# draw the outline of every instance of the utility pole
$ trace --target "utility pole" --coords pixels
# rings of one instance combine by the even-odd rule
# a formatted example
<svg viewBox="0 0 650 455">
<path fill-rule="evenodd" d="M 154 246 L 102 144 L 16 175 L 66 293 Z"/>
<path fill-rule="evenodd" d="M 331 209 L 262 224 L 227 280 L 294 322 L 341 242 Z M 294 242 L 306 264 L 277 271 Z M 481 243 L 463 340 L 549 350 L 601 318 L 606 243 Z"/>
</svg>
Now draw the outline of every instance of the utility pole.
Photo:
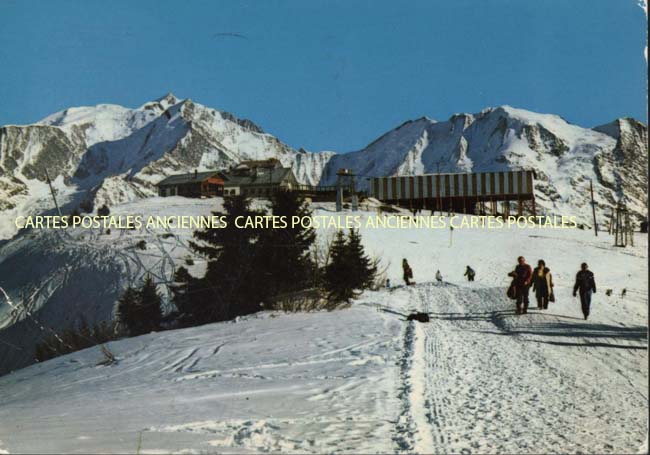
<svg viewBox="0 0 650 455">
<path fill-rule="evenodd" d="M 615 246 L 622 246 L 622 241 L 619 241 L 619 237 L 621 228 L 620 219 L 620 202 L 618 202 L 616 208 L 616 212 L 614 224 Z"/>
<path fill-rule="evenodd" d="M 358 196 L 356 192 L 356 187 L 354 175 L 350 175 L 350 189 L 352 196 L 351 205 L 352 203 L 352 210 L 356 212 L 359 208 L 359 201 Z"/>
<path fill-rule="evenodd" d="M 631 239 L 632 232 L 631 231 L 631 225 L 628 212 L 626 207 L 623 203 L 619 201 L 616 208 L 615 227 L 614 236 L 615 234 L 615 246 L 623 247 L 627 246 L 628 242 L 633 245 L 633 239 Z"/>
<path fill-rule="evenodd" d="M 52 185 L 47 169 L 44 169 L 46 177 L 47 182 L 49 186 L 52 197 L 59 217 L 63 216 L 62 215 L 55 196 L 55 192 Z"/>
<path fill-rule="evenodd" d="M 590 187 L 591 201 L 593 218 L 594 228 L 596 238 L 598 235 L 598 228 L 596 218 L 595 204 L 593 192 L 593 183 L 591 179 L 590 180 Z"/>
<path fill-rule="evenodd" d="M 351 193 L 352 198 L 353 210 L 358 209 L 358 199 L 355 200 L 356 193 L 355 188 L 354 175 L 352 174 L 350 169 L 341 168 L 337 171 L 336 198 L 336 208 L 337 212 L 343 211 L 344 193 L 345 188 L 346 190 Z"/>
<path fill-rule="evenodd" d="M 614 222 L 614 209 L 612 206 L 611 212 L 609 226 L 608 232 L 611 236 L 613 234 Z"/>
</svg>

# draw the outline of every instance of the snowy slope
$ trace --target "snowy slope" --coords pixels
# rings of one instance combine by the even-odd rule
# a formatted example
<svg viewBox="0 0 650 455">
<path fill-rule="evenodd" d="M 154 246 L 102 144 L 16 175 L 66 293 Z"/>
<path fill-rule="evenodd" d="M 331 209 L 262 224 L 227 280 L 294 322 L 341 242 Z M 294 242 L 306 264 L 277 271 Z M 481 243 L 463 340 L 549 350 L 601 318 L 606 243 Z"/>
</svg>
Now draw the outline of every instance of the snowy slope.
<svg viewBox="0 0 650 455">
<path fill-rule="evenodd" d="M 160 283 L 170 282 L 176 269 L 190 257 L 195 264 L 190 268 L 198 276 L 203 272 L 204 260 L 193 253 L 188 245 L 193 231 L 186 229 L 172 229 L 155 231 L 144 229 L 134 231 L 114 229 L 109 235 L 98 230 L 74 229 L 63 231 L 48 229 L 28 232 L 0 246 L 0 284 L 16 302 L 20 302 L 48 327 L 61 330 L 77 322 L 82 315 L 89 323 L 110 319 L 117 296 L 129 284 L 137 284 L 148 272 Z M 455 237 L 468 236 L 476 247 L 469 258 L 475 265 L 485 260 L 481 255 L 486 236 L 501 238 L 501 247 L 493 253 L 498 255 L 484 271 L 493 283 L 502 283 L 503 267 L 512 261 L 512 247 L 528 255 L 547 250 L 549 242 L 556 243 L 570 234 L 584 240 L 568 242 L 576 255 L 583 255 L 582 249 L 595 253 L 593 262 L 606 263 L 610 254 L 629 260 L 629 250 L 612 249 L 613 239 L 604 233 L 593 243 L 589 232 L 581 231 L 567 231 L 533 230 L 527 235 L 509 231 L 480 230 L 476 231 L 455 231 Z M 411 257 L 414 270 L 432 278 L 439 263 L 455 264 L 454 275 L 462 275 L 465 264 L 457 264 L 458 250 L 444 248 L 448 241 L 447 233 L 415 231 L 417 235 L 430 236 L 411 243 L 398 241 L 398 231 L 372 228 L 363 233 L 373 254 L 390 264 L 389 274 L 393 282 L 399 282 L 401 275 L 401 253 Z M 0 343 L 0 373 L 33 363 L 33 348 L 44 332 L 21 310 L 17 312 L 2 302 L 0 309 L 0 341 L 11 343 L 13 347 Z M 154 197 L 114 207 L 113 215 L 206 215 L 221 207 L 221 199 L 192 200 L 192 205 L 183 197 L 162 198 Z M 613 268 L 617 278 L 610 283 L 630 281 L 629 272 L 642 266 L 624 261 Z M 582 260 L 576 258 L 562 273 L 563 278 L 570 281 L 573 271 Z M 315 214 L 331 215 L 333 207 L 325 203 Z M 135 247 L 142 239 L 147 243 L 144 252 Z M 646 255 L 637 245 L 635 255 L 642 258 Z M 169 291 L 161 284 L 160 290 L 166 299 Z M 639 237 L 636 243 L 643 245 L 646 237 Z M 366 217 L 374 212 L 360 212 Z M 421 254 L 431 248 L 431 254 Z"/>
<path fill-rule="evenodd" d="M 613 248 L 611 237 L 580 230 L 415 230 L 363 230 L 362 235 L 367 249 L 381 258 L 394 285 L 400 283 L 402 257 L 409 258 L 418 285 L 365 293 L 348 309 L 331 313 L 287 314 L 264 313 L 237 321 L 143 336 L 108 344 L 119 362 L 111 366 L 96 366 L 102 355 L 96 347 L 0 376 L 0 448 L 12 452 L 230 452 L 356 453 L 389 452 L 622 453 L 637 452 L 647 434 L 647 236 L 635 238 L 637 247 Z M 516 317 L 504 295 L 510 271 L 518 254 L 523 254 L 532 262 L 543 256 L 555 277 L 557 301 L 547 312 Z M 173 238 L 165 238 L 171 258 L 164 259 L 151 232 L 128 232 L 122 240 L 95 237 L 105 254 L 126 253 L 125 244 L 146 237 L 147 252 L 132 251 L 147 267 L 162 276 L 170 260 L 180 260 L 186 253 Z M 581 261 L 588 261 L 599 285 L 589 322 L 582 320 L 578 302 L 570 295 L 573 276 Z M 163 210 L 163 205 L 183 203 L 182 198 L 156 199 L 123 207 L 126 212 Z M 416 310 L 430 313 L 430 324 L 406 323 L 400 315 Z M 50 305 L 65 313 L 65 299 L 50 302 L 45 284 L 39 314 Z M 477 271 L 477 282 L 466 283 L 462 275 L 468 263 Z M 8 290 L 13 300 L 20 301 L 21 287 L 9 282 Z M 430 282 L 438 268 L 446 280 L 442 285 Z M 195 206 L 194 213 L 209 212 L 209 204 Z M 2 287 L 9 268 L 1 261 Z M 327 203 L 316 214 L 332 214 Z M 62 280 L 59 293 L 72 292 Z M 334 232 L 319 231 L 322 242 Z M 25 246 L 45 239 L 23 239 Z M 614 291 L 610 298 L 603 294 L 608 287 Z M 24 246 L 13 244 L 18 256 Z"/>
</svg>

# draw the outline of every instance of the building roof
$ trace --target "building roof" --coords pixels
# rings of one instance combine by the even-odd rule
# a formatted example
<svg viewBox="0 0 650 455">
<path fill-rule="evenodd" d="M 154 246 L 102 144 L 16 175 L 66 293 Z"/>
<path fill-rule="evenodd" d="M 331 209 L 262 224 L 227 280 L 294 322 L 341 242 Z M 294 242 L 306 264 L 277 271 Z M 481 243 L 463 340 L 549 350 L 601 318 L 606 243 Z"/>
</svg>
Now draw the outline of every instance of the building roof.
<svg viewBox="0 0 650 455">
<path fill-rule="evenodd" d="M 178 185 L 192 183 L 197 183 L 202 182 L 206 180 L 211 177 L 217 176 L 222 177 L 218 171 L 208 171 L 206 172 L 193 172 L 181 174 L 177 174 L 169 176 L 164 179 L 156 184 L 159 186 Z"/>
<path fill-rule="evenodd" d="M 249 173 L 243 174 L 225 171 L 219 171 L 193 172 L 171 175 L 157 183 L 158 186 L 163 186 L 178 185 L 203 182 L 209 178 L 214 177 L 221 178 L 224 182 L 225 186 L 238 186 L 279 184 L 289 176 L 293 169 L 280 167 L 272 168 L 263 168 L 259 167 Z"/>
<path fill-rule="evenodd" d="M 537 178 L 536 171 L 533 169 L 505 169 L 507 170 L 495 171 L 488 171 L 466 172 L 449 172 L 429 173 L 409 175 L 390 175 L 378 176 L 366 177 L 366 180 L 379 179 L 395 178 L 412 177 L 416 177 L 439 176 L 452 175 L 493 174 L 516 174 L 522 172 L 532 172 L 534 178 Z"/>
<path fill-rule="evenodd" d="M 271 169 L 267 168 L 258 168 L 256 173 L 248 175 L 236 175 L 229 173 L 223 173 L 219 175 L 223 177 L 226 187 L 238 186 L 259 185 L 279 184 L 292 172 L 291 168 L 275 168 Z"/>
</svg>

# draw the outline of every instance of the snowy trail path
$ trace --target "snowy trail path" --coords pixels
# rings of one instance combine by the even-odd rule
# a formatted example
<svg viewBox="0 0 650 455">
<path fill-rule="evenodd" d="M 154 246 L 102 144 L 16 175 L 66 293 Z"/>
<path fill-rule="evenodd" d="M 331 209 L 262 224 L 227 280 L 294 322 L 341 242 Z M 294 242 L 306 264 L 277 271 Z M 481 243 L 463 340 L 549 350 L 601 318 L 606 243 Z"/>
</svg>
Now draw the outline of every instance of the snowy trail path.
<svg viewBox="0 0 650 455">
<path fill-rule="evenodd" d="M 392 291 L 394 301 L 402 303 L 402 312 L 421 311 L 430 313 L 431 323 L 410 322 L 404 333 L 405 339 L 401 373 L 403 394 L 401 420 L 407 424 L 397 426 L 396 451 L 424 453 L 461 453 L 636 452 L 645 439 L 647 401 L 643 392 L 647 383 L 647 353 L 643 328 L 613 327 L 531 309 L 528 315 L 516 317 L 511 304 L 503 299 L 503 289 L 425 283 Z M 565 343 L 554 342 L 555 338 L 567 339 Z"/>
</svg>

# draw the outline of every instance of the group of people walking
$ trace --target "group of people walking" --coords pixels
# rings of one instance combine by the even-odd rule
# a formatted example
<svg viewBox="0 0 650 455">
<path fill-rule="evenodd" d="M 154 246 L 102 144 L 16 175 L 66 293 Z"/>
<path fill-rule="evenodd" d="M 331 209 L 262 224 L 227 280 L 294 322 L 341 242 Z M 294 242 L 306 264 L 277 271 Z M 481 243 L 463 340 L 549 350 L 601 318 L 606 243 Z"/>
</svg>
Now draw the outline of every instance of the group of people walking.
<svg viewBox="0 0 650 455">
<path fill-rule="evenodd" d="M 544 260 L 540 259 L 536 268 L 532 269 L 523 256 L 519 256 L 514 270 L 507 275 L 514 278 L 508 291 L 508 296 L 516 301 L 516 314 L 526 314 L 529 306 L 529 293 L 531 286 L 535 295 L 538 309 L 543 310 L 548 309 L 548 304 L 555 301 L 553 290 L 554 285 L 551 273 Z M 576 280 L 573 289 L 573 296 L 580 295 L 581 307 L 584 318 L 586 321 L 590 313 L 591 297 L 596 291 L 596 287 L 593 273 L 588 268 L 587 263 L 582 263 L 580 271 L 576 274 Z"/>
<path fill-rule="evenodd" d="M 536 299 L 538 310 L 547 310 L 550 302 L 555 302 L 555 297 L 553 291 L 554 285 L 552 275 L 544 260 L 540 259 L 534 269 L 528 264 L 523 256 L 519 256 L 514 270 L 507 275 L 513 278 L 507 293 L 509 297 L 516 301 L 516 314 L 527 314 L 529 306 L 529 295 L 531 287 Z M 587 263 L 582 263 L 573 288 L 573 296 L 580 295 L 581 307 L 585 320 L 589 317 L 592 294 L 596 292 L 596 286 L 593 273 L 588 268 Z M 406 258 L 402 260 L 403 278 L 406 285 L 414 284 L 413 280 L 413 272 Z M 468 265 L 464 274 L 468 281 L 474 281 L 476 272 Z M 435 277 L 438 282 L 443 282 L 442 274 L 437 270 Z M 389 281 L 386 285 L 390 287 Z"/>
<path fill-rule="evenodd" d="M 534 270 L 526 262 L 524 257 L 520 255 L 514 270 L 507 275 L 514 278 L 508 291 L 508 296 L 516 301 L 516 314 L 526 314 L 529 306 L 529 291 L 532 286 L 537 302 L 537 308 L 541 310 L 546 310 L 550 301 L 554 301 L 553 286 L 552 276 L 548 267 L 546 267 L 545 261 L 540 259 L 537 266 Z"/>
</svg>

